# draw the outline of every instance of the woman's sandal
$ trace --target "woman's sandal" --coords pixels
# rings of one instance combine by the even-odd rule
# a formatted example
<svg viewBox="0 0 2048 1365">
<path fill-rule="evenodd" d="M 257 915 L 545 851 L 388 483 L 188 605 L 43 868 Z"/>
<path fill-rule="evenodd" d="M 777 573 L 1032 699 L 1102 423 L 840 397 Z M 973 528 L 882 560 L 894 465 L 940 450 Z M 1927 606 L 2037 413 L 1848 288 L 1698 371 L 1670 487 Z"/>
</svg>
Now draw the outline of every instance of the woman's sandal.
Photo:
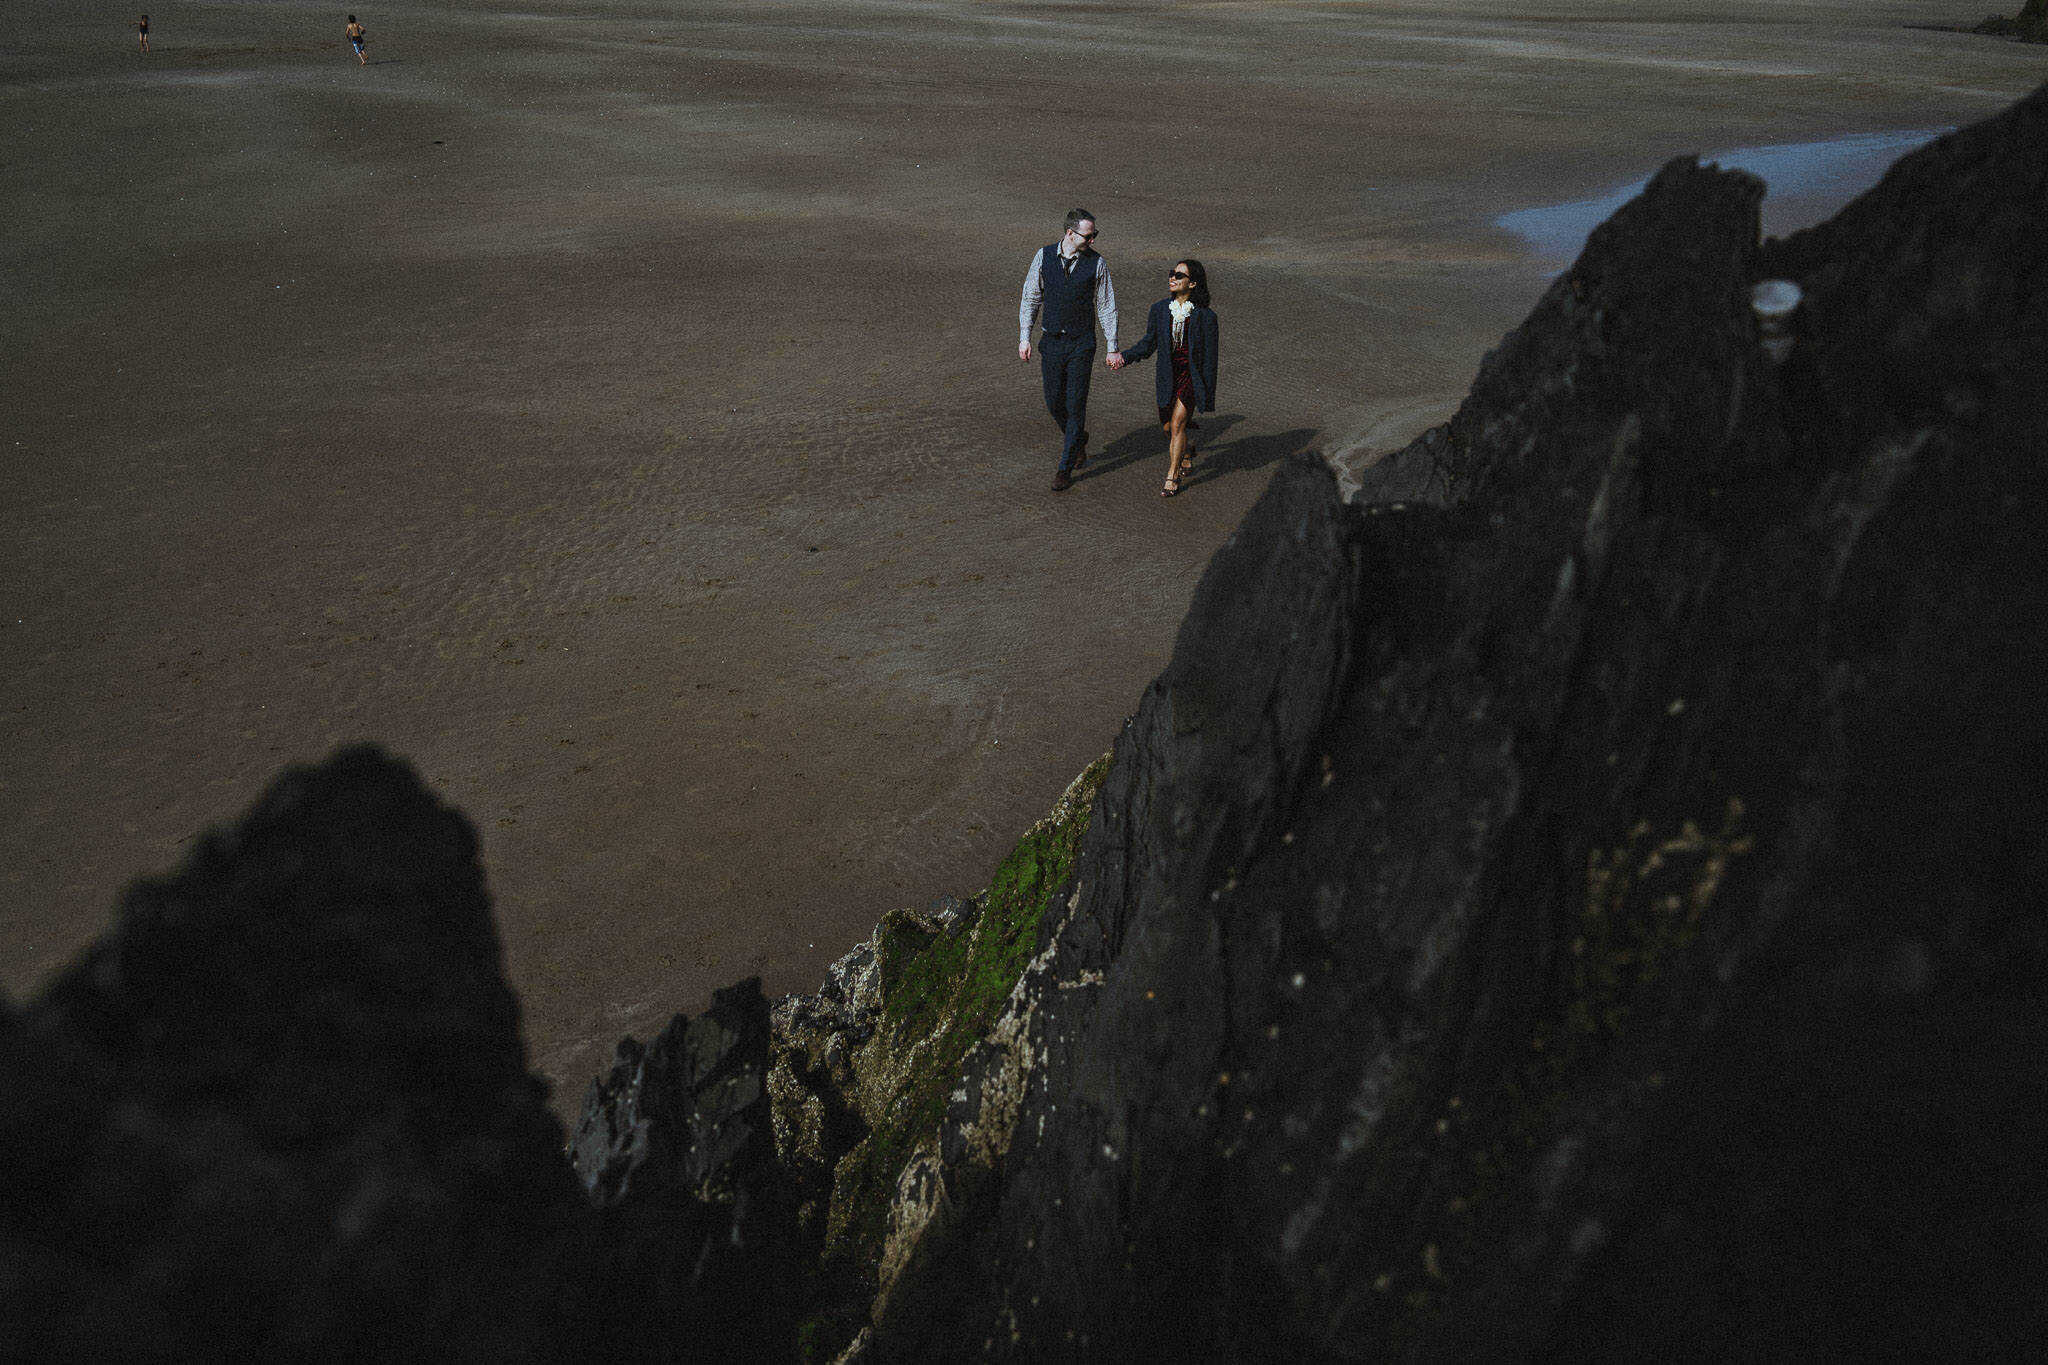
<svg viewBox="0 0 2048 1365">
<path fill-rule="evenodd" d="M 1169 476 L 1165 481 L 1160 493 L 1161 497 L 1174 497 L 1180 490 L 1177 476 Z"/>
</svg>

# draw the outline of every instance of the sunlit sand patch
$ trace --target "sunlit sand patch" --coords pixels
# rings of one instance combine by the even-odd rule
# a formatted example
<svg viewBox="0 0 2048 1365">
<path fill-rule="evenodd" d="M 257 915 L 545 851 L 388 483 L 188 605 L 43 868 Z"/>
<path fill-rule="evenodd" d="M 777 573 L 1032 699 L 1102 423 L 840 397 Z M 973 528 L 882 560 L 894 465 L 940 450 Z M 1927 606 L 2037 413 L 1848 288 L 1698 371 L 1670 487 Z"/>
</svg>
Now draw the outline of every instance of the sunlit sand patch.
<svg viewBox="0 0 2048 1365">
<path fill-rule="evenodd" d="M 1313 269 L 1321 272 L 1352 267 L 1409 265 L 1476 266 L 1507 264 L 1524 258 L 1521 252 L 1467 230 L 1470 218 L 1450 213 L 1435 217 L 1405 220 L 1400 226 L 1407 231 L 1333 232 L 1311 236 L 1266 236 L 1240 247 L 1220 246 L 1205 250 L 1204 261 L 1237 265 Z"/>
<path fill-rule="evenodd" d="M 1733 59 L 1725 57 L 1677 57 L 1632 50 L 1605 50 L 1582 42 L 1566 43 L 1479 35 L 1414 33 L 1398 30 L 1371 30 L 1348 35 L 1371 41 L 1460 47 L 1496 58 L 1606 64 L 1765 77 L 1812 77 L 1823 73 L 1813 67 L 1768 61 Z"/>
</svg>

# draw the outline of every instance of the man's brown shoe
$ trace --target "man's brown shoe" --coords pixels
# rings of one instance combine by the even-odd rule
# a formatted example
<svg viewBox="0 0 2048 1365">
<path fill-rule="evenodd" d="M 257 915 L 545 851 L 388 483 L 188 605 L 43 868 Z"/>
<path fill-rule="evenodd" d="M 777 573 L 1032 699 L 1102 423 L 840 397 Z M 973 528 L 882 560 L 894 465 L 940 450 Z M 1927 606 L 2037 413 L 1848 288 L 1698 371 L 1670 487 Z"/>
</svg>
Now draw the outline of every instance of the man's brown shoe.
<svg viewBox="0 0 2048 1365">
<path fill-rule="evenodd" d="M 1061 492 L 1066 490 L 1073 484 L 1069 473 L 1063 470 L 1056 473 L 1051 486 L 1053 492 Z"/>
</svg>

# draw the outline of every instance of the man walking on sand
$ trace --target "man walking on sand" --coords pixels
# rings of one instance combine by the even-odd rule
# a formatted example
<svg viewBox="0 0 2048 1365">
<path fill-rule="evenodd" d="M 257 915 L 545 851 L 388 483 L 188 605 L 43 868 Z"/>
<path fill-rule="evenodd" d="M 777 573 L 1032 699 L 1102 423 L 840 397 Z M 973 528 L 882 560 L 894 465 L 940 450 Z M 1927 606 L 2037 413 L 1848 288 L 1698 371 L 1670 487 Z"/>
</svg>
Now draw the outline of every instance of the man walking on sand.
<svg viewBox="0 0 2048 1365">
<path fill-rule="evenodd" d="M 1024 277 L 1020 307 L 1019 360 L 1028 361 L 1032 356 L 1031 329 L 1043 310 L 1043 331 L 1039 345 L 1045 404 L 1053 420 L 1063 431 L 1063 450 L 1052 484 L 1053 492 L 1065 491 L 1086 461 L 1088 438 L 1085 421 L 1097 324 L 1102 328 L 1109 355 L 1117 354 L 1117 313 L 1109 267 L 1091 246 L 1098 233 L 1093 213 L 1077 207 L 1067 213 L 1062 238 L 1035 253 Z"/>
</svg>

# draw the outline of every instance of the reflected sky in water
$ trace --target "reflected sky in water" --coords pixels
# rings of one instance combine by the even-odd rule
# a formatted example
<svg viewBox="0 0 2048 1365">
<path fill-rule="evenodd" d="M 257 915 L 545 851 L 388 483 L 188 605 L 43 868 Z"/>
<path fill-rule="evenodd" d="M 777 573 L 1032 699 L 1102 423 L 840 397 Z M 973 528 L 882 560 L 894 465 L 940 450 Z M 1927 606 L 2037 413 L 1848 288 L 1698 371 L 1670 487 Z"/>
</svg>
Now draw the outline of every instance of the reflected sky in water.
<svg viewBox="0 0 2048 1365">
<path fill-rule="evenodd" d="M 1906 153 L 1952 130 L 1937 128 L 1852 135 L 1821 141 L 1734 149 L 1702 155 L 1700 161 L 1749 172 L 1764 180 L 1769 188 L 1763 209 L 1765 235 L 1780 235 L 1823 219 L 1879 180 L 1891 164 Z M 1647 176 L 1593 198 L 1514 211 L 1495 218 L 1494 224 L 1524 239 L 1537 257 L 1562 268 L 1578 255 L 1589 232 L 1647 186 Z"/>
</svg>

